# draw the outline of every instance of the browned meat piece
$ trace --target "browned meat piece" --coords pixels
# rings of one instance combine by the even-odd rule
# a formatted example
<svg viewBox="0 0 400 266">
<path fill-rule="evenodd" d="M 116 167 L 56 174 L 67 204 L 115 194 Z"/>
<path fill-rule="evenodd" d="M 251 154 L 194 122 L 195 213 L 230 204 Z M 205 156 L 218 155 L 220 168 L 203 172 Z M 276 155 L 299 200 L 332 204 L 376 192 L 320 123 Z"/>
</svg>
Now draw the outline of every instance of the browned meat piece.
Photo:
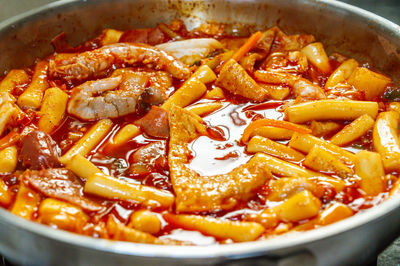
<svg viewBox="0 0 400 266">
<path fill-rule="evenodd" d="M 224 25 L 216 23 L 204 23 L 189 32 L 189 36 L 196 38 L 208 37 L 215 38 L 219 38 L 216 36 L 221 36 L 225 34 L 225 29 Z"/>
<path fill-rule="evenodd" d="M 271 48 L 271 52 L 278 51 L 288 51 L 299 50 L 306 46 L 307 45 L 313 42 L 315 42 L 315 39 L 313 35 L 301 34 L 291 35 L 287 35 L 278 28 L 274 27 L 273 29 L 275 29 L 276 33 L 274 41 Z"/>
<path fill-rule="evenodd" d="M 201 118 L 188 111 L 174 105 L 169 113 L 170 129 L 170 138 L 168 160 L 172 184 L 176 195 L 176 210 L 179 212 L 195 212 L 206 211 L 229 210 L 233 209 L 238 203 L 248 200 L 256 194 L 256 190 L 262 186 L 271 177 L 271 173 L 267 169 L 264 162 L 255 157 L 246 163 L 236 168 L 229 173 L 225 174 L 210 176 L 201 176 L 193 170 L 188 167 L 189 157 L 191 153 L 189 147 L 190 142 L 199 136 L 207 134 L 205 125 Z"/>
<path fill-rule="evenodd" d="M 255 48 L 259 49 L 268 54 L 274 41 L 276 34 L 280 28 L 274 27 L 267 30 L 262 33 L 262 36 L 256 45 Z"/>
<path fill-rule="evenodd" d="M 266 59 L 263 63 L 260 68 L 269 71 L 278 71 L 290 74 L 301 75 L 307 72 L 309 68 L 308 60 L 306 56 L 302 53 L 298 51 L 291 51 L 287 52 L 279 52 L 271 53 Z"/>
<path fill-rule="evenodd" d="M 294 83 L 293 87 L 294 95 L 303 99 L 310 100 L 314 100 L 325 99 L 326 97 L 323 89 L 317 85 L 316 85 L 312 83 L 306 79 L 299 79 Z"/>
<path fill-rule="evenodd" d="M 240 60 L 240 64 L 244 69 L 250 73 L 254 72 L 254 67 L 257 61 L 263 58 L 263 57 L 261 54 L 257 53 L 250 53 Z"/>
<path fill-rule="evenodd" d="M 134 89 L 151 87 L 159 89 L 164 93 L 168 88 L 172 86 L 172 78 L 170 74 L 166 72 L 162 71 L 154 71 L 149 69 L 119 68 L 114 71 L 111 76 L 112 77 L 122 76 L 121 87 L 129 89 Z"/>
<path fill-rule="evenodd" d="M 146 28 L 144 29 L 136 29 L 125 31 L 121 37 L 119 41 L 121 42 L 142 43 L 151 45 L 155 45 L 166 42 L 168 40 L 162 31 L 158 28 Z"/>
<path fill-rule="evenodd" d="M 143 110 L 150 109 L 151 105 L 158 105 L 163 103 L 167 99 L 166 90 L 172 86 L 172 79 L 171 75 L 166 72 L 162 71 L 154 71 L 146 69 L 121 68 L 114 71 L 111 76 L 116 77 L 122 75 L 122 80 L 120 88 L 127 90 L 136 91 L 138 98 L 138 109 Z"/>
<path fill-rule="evenodd" d="M 313 100 L 325 99 L 326 98 L 324 90 L 319 86 L 314 84 L 310 81 L 302 77 L 282 72 L 270 70 L 266 71 L 262 70 L 259 70 L 254 73 L 255 77 L 258 81 L 263 82 L 270 84 L 282 85 L 283 84 L 292 87 L 293 91 L 295 97 L 300 99 Z"/>
<path fill-rule="evenodd" d="M 163 141 L 158 141 L 146 145 L 138 149 L 137 151 L 133 153 L 132 158 L 131 171 L 138 174 L 144 174 L 149 173 L 154 171 L 166 169 L 168 165 L 166 157 L 166 143 Z"/>
<path fill-rule="evenodd" d="M 34 170 L 46 168 L 52 168 L 60 166 L 59 158 L 61 151 L 58 146 L 56 142 L 47 134 L 41 131 L 34 131 L 26 135 L 22 140 L 22 145 L 20 155 L 22 161 L 22 165 L 27 168 Z"/>
<path fill-rule="evenodd" d="M 161 108 L 156 106 L 152 106 L 151 109 L 145 116 L 138 120 L 133 123 L 138 126 L 147 134 L 154 137 L 167 138 L 169 135 L 168 114 L 165 110 Z"/>
<path fill-rule="evenodd" d="M 233 59 L 230 59 L 224 66 L 221 70 L 218 78 L 216 82 L 216 85 L 220 86 L 234 94 L 236 94 L 250 99 L 259 102 L 263 101 L 268 98 L 269 94 L 267 90 L 258 85 L 254 79 L 249 76 L 244 68 Z"/>
<path fill-rule="evenodd" d="M 36 170 L 26 170 L 22 176 L 22 180 L 26 181 L 34 188 L 46 196 L 66 201 L 78 205 L 83 209 L 87 211 L 98 211 L 104 208 L 100 204 L 84 197 L 83 194 L 83 185 L 80 179 L 70 171 L 63 168 L 54 168 L 52 169 L 46 169 L 38 171 Z"/>
<path fill-rule="evenodd" d="M 149 106 L 162 104 L 166 99 L 167 98 L 165 92 L 164 92 L 159 89 L 151 87 L 149 87 L 144 90 L 144 91 L 140 96 L 138 101 L 140 108 L 140 109 L 144 110 L 149 108 Z"/>
</svg>

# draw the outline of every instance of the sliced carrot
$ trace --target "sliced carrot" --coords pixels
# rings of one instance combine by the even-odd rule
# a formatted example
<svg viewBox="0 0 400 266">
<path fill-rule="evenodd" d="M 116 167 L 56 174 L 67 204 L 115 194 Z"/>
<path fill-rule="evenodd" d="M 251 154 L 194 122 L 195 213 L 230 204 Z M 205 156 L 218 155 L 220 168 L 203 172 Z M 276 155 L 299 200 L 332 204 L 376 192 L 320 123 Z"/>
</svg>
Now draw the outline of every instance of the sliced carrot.
<svg viewBox="0 0 400 266">
<path fill-rule="evenodd" d="M 214 69 L 215 72 L 219 72 L 230 59 L 233 59 L 238 62 L 255 46 L 262 36 L 262 34 L 259 30 L 249 37 L 243 45 L 231 56 L 222 61 L 224 62 Z"/>
<path fill-rule="evenodd" d="M 287 129 L 290 130 L 300 133 L 307 134 L 311 133 L 311 130 L 302 126 L 289 122 L 285 121 L 270 119 L 261 119 L 251 122 L 244 131 L 242 137 L 242 142 L 244 143 L 248 142 L 249 139 L 253 131 L 257 128 L 265 126 L 269 126 Z"/>
<path fill-rule="evenodd" d="M 257 43 L 260 38 L 262 37 L 262 33 L 259 31 L 257 31 L 249 37 L 245 43 L 233 54 L 232 59 L 238 61 L 244 57 Z"/>
<path fill-rule="evenodd" d="M 16 132 L 12 131 L 11 132 L 6 135 L 6 136 L 1 139 L 0 140 L 0 150 L 4 150 L 3 149 L 8 147 L 16 143 L 20 138 L 20 134 Z"/>
</svg>

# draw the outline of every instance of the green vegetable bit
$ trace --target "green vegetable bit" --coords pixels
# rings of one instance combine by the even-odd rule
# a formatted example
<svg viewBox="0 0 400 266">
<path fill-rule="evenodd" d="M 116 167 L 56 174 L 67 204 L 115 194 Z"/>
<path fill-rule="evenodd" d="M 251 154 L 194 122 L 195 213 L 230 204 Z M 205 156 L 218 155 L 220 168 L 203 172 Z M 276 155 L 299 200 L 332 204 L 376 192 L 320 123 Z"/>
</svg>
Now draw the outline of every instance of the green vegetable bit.
<svg viewBox="0 0 400 266">
<path fill-rule="evenodd" d="M 383 95 L 383 99 L 388 100 L 386 101 L 400 102 L 400 88 L 394 87 L 388 87 L 384 93 Z"/>
<path fill-rule="evenodd" d="M 358 144 L 352 144 L 351 147 L 357 149 L 364 149 L 364 147 L 362 145 Z"/>
<path fill-rule="evenodd" d="M 196 60 L 193 64 L 197 66 L 200 66 L 201 62 L 200 60 Z"/>
</svg>

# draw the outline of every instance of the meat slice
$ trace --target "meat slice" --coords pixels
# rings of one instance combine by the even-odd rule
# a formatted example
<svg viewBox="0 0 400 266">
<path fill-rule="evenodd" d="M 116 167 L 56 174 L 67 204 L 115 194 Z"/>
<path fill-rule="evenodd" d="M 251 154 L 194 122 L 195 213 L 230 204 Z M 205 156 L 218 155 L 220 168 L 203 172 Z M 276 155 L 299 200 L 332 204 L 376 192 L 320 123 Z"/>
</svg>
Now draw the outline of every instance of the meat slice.
<svg viewBox="0 0 400 266">
<path fill-rule="evenodd" d="M 276 34 L 279 29 L 280 28 L 274 27 L 262 32 L 262 36 L 258 42 L 257 43 L 255 47 L 256 48 L 262 51 L 267 54 L 269 53 L 273 44 Z"/>
<path fill-rule="evenodd" d="M 314 84 L 310 81 L 302 77 L 288 73 L 270 70 L 264 71 L 266 70 L 259 70 L 254 73 L 255 77 L 258 81 L 263 82 L 270 84 L 280 85 L 284 84 L 289 86 L 293 88 L 294 96 L 297 98 L 309 100 L 318 100 L 326 98 L 324 90 L 319 86 Z"/>
<path fill-rule="evenodd" d="M 22 145 L 20 155 L 22 161 L 22 165 L 27 168 L 34 170 L 39 170 L 39 169 L 60 167 L 59 157 L 61 153 L 61 151 L 57 144 L 51 137 L 51 136 L 41 131 L 33 131 L 22 139 Z"/>
<path fill-rule="evenodd" d="M 163 108 L 155 106 L 152 106 L 151 109 L 145 116 L 138 120 L 133 123 L 138 126 L 147 134 L 154 137 L 165 138 L 169 137 L 169 133 L 168 114 Z"/>
<path fill-rule="evenodd" d="M 165 101 L 167 97 L 164 91 L 161 91 L 159 88 L 147 87 L 140 96 L 138 101 L 140 108 L 144 110 L 146 109 L 148 110 L 150 106 L 162 104 Z"/>
<path fill-rule="evenodd" d="M 257 84 L 257 82 L 248 74 L 244 68 L 233 59 L 230 59 L 224 66 L 221 70 L 218 78 L 216 81 L 216 85 L 220 86 L 234 94 L 239 95 L 252 100 L 260 102 L 265 100 L 269 97 L 269 92 L 265 89 Z"/>
<path fill-rule="evenodd" d="M 168 39 L 162 31 L 158 28 L 147 28 L 143 29 L 136 29 L 125 31 L 121 37 L 119 41 L 122 42 L 126 42 L 143 43 L 147 44 L 154 45 L 166 42 Z"/>
<path fill-rule="evenodd" d="M 103 206 L 98 203 L 83 196 L 83 185 L 80 179 L 70 171 L 64 168 L 52 168 L 54 169 L 32 170 L 26 170 L 22 176 L 22 180 L 26 181 L 34 188 L 46 196 L 66 201 L 79 206 L 83 209 L 92 212 L 103 210 Z"/>
<path fill-rule="evenodd" d="M 271 52 L 280 51 L 290 51 L 299 50 L 311 43 L 315 42 L 315 38 L 313 35 L 301 34 L 291 35 L 287 35 L 277 27 L 274 27 L 275 32 L 276 32 L 275 36 L 274 41 L 271 48 Z"/>
<path fill-rule="evenodd" d="M 168 165 L 166 157 L 166 145 L 165 141 L 156 141 L 158 142 L 153 142 L 146 145 L 140 148 L 132 154 L 132 158 L 131 171 L 139 174 L 143 174 L 166 169 Z"/>
<path fill-rule="evenodd" d="M 225 174 L 210 176 L 201 176 L 193 170 L 189 168 L 187 164 L 191 154 L 189 146 L 191 142 L 200 135 L 207 134 L 205 125 L 201 118 L 188 111 L 174 105 L 169 113 L 170 135 L 168 161 L 170 169 L 170 175 L 172 183 L 176 196 L 176 210 L 179 212 L 194 212 L 207 211 L 230 210 L 234 208 L 238 203 L 248 200 L 256 194 L 257 189 L 261 187 L 272 176 L 265 164 L 259 157 L 254 157 L 244 164 L 236 168 L 229 173 Z"/>
</svg>

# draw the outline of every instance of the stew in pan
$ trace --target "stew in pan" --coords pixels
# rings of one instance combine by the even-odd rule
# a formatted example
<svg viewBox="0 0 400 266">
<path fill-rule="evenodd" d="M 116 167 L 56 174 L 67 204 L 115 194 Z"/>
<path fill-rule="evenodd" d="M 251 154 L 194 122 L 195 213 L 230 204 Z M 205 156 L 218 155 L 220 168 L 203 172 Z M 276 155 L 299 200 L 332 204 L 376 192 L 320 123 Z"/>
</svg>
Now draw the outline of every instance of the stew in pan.
<svg viewBox="0 0 400 266">
<path fill-rule="evenodd" d="M 376 71 L 368 65 L 337 53 L 327 54 L 322 43 L 307 34 L 287 35 L 277 27 L 252 33 L 218 24 L 205 24 L 189 31 L 181 21 L 175 20 L 168 24 L 160 24 L 156 27 L 123 31 L 107 29 L 99 36 L 76 47 L 69 46 L 64 32 L 53 39 L 54 54 L 36 61 L 32 67 L 10 70 L 0 81 L 0 204 L 15 215 L 56 228 L 99 238 L 154 244 L 193 245 L 220 244 L 267 239 L 286 233 L 293 234 L 334 223 L 378 204 L 399 191 L 400 149 L 399 135 L 400 91 L 387 76 Z"/>
</svg>

